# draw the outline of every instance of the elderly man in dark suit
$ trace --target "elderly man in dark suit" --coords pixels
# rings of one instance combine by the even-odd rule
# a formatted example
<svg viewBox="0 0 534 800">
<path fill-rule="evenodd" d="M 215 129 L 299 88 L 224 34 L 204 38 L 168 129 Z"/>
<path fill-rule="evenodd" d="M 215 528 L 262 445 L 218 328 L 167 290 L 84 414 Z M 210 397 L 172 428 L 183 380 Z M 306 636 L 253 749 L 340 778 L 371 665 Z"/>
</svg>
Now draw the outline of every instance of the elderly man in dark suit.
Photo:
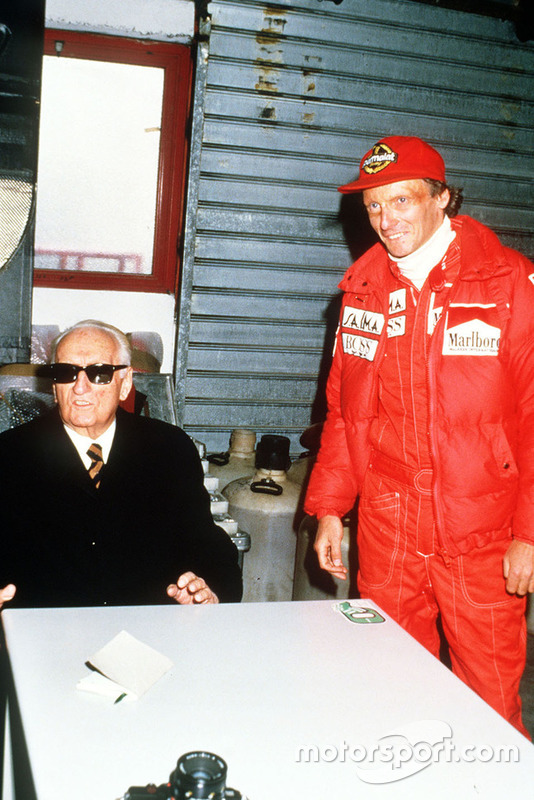
<svg viewBox="0 0 534 800">
<path fill-rule="evenodd" d="M 123 411 L 118 404 L 127 398 L 132 386 L 129 343 L 124 334 L 107 324 L 89 320 L 79 323 L 63 333 L 56 345 L 51 371 L 57 407 L 52 413 L 0 435 L 0 490 L 2 494 L 2 533 L 0 537 L 0 605 L 9 600 L 24 607 L 149 604 L 174 600 L 179 603 L 211 603 L 240 600 L 242 587 L 236 548 L 226 533 L 214 524 L 210 511 L 209 496 L 204 488 L 201 463 L 193 442 L 180 428 Z"/>
</svg>

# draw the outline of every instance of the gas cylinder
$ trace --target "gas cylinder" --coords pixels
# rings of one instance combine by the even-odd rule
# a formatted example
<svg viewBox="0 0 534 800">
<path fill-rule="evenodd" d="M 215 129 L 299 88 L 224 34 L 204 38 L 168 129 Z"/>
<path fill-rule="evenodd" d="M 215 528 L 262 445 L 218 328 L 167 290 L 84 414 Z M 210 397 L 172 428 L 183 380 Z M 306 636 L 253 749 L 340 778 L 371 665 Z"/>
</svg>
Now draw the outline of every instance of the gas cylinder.
<svg viewBox="0 0 534 800">
<path fill-rule="evenodd" d="M 301 487 L 288 478 L 287 471 L 290 463 L 289 454 L 289 439 L 283 436 L 263 435 L 258 445 L 256 453 L 256 470 L 253 476 L 245 477 L 232 481 L 222 491 L 229 501 L 229 514 L 239 523 L 239 528 L 250 534 L 251 546 L 243 565 L 244 602 L 292 600 L 296 542 L 295 520 Z"/>
<path fill-rule="evenodd" d="M 356 577 L 357 569 L 354 556 L 356 548 L 350 516 L 343 518 L 343 529 L 344 533 L 341 546 L 343 564 L 349 568 L 348 576 L 344 581 L 334 577 L 320 567 L 313 547 L 316 535 L 318 523 L 315 517 L 305 516 L 299 527 L 297 541 L 293 592 L 292 600 L 308 600 L 345 599 L 357 597 Z"/>
<path fill-rule="evenodd" d="M 228 452 L 211 454 L 207 457 L 209 464 L 209 473 L 216 476 L 219 480 L 219 492 L 229 483 L 238 478 L 253 476 L 255 469 L 255 452 L 256 434 L 252 430 L 241 428 L 233 430 L 230 437 L 229 448 Z"/>
<path fill-rule="evenodd" d="M 323 423 L 315 423 L 303 432 L 299 440 L 301 445 L 308 449 L 293 460 L 288 471 L 288 477 L 297 483 L 301 484 L 305 490 L 320 444 Z"/>
<path fill-rule="evenodd" d="M 309 453 L 305 452 L 292 461 L 291 465 L 288 471 L 288 477 L 296 483 L 297 483 L 302 487 L 306 483 L 312 468 L 314 459 Z"/>
</svg>

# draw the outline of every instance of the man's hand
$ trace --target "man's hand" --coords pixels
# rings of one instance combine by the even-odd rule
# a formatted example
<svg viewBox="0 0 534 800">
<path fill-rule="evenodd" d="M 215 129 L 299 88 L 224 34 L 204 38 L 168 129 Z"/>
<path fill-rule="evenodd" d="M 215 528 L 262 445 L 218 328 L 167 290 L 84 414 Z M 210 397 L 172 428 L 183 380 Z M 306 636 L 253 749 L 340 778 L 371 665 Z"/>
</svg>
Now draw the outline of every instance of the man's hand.
<svg viewBox="0 0 534 800">
<path fill-rule="evenodd" d="M 0 609 L 4 603 L 12 600 L 16 592 L 16 588 L 13 584 L 9 584 L 0 590 Z"/>
<path fill-rule="evenodd" d="M 320 519 L 316 536 L 314 547 L 318 557 L 320 567 L 341 580 L 345 580 L 347 575 L 347 569 L 343 564 L 341 554 L 341 544 L 343 537 L 343 525 L 339 517 L 328 515 Z"/>
<path fill-rule="evenodd" d="M 219 602 L 217 595 L 209 588 L 203 579 L 197 576 L 192 572 L 186 572 L 179 577 L 176 584 L 172 584 L 167 587 L 167 594 L 177 602 L 181 604 L 213 604 Z"/>
<path fill-rule="evenodd" d="M 534 545 L 524 542 L 518 540 L 514 540 L 509 547 L 503 559 L 503 574 L 506 581 L 506 590 L 511 594 L 516 594 L 522 596 L 530 592 L 534 592 Z"/>
</svg>

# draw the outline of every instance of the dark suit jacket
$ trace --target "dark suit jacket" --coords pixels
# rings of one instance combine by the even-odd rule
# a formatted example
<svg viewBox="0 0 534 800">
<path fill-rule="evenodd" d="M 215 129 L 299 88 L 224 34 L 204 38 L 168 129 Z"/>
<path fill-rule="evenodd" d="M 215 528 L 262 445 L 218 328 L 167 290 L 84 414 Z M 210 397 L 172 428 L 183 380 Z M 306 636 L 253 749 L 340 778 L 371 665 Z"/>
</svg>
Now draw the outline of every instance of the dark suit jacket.
<svg viewBox="0 0 534 800">
<path fill-rule="evenodd" d="M 0 587 L 11 581 L 18 587 L 13 605 L 27 607 L 148 604 L 169 602 L 164 589 L 188 569 L 202 577 L 222 601 L 238 601 L 241 596 L 241 580 L 236 547 L 226 533 L 214 524 L 210 510 L 209 496 L 204 487 L 201 462 L 193 442 L 180 428 L 118 410 L 114 441 L 107 464 L 102 468 L 100 489 L 94 489 L 79 456 L 64 429 L 57 410 L 0 435 Z"/>
</svg>

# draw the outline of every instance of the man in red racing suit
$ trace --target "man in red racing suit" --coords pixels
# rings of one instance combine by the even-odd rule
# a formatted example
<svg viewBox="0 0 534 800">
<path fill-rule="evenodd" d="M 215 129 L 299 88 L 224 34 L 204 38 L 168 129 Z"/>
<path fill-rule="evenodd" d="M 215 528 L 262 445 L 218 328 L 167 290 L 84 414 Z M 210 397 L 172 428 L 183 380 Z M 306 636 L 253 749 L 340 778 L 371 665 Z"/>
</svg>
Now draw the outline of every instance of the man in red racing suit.
<svg viewBox="0 0 534 800">
<path fill-rule="evenodd" d="M 347 573 L 341 559 L 342 518 L 359 498 L 358 519 L 359 592 L 374 600 L 437 657 L 440 649 L 438 618 L 447 640 L 453 671 L 525 735 L 518 689 L 526 658 L 525 596 L 534 586 L 534 265 L 518 253 L 503 246 L 489 229 L 467 216 L 456 217 L 462 193 L 445 183 L 445 166 L 438 152 L 416 137 L 389 137 L 376 144 L 362 159 L 359 178 L 339 191 L 362 193 L 371 224 L 381 240 L 349 269 L 340 284 L 344 297 L 327 391 L 329 409 L 304 508 L 320 520 L 315 546 L 321 567 L 343 579 Z"/>
</svg>

